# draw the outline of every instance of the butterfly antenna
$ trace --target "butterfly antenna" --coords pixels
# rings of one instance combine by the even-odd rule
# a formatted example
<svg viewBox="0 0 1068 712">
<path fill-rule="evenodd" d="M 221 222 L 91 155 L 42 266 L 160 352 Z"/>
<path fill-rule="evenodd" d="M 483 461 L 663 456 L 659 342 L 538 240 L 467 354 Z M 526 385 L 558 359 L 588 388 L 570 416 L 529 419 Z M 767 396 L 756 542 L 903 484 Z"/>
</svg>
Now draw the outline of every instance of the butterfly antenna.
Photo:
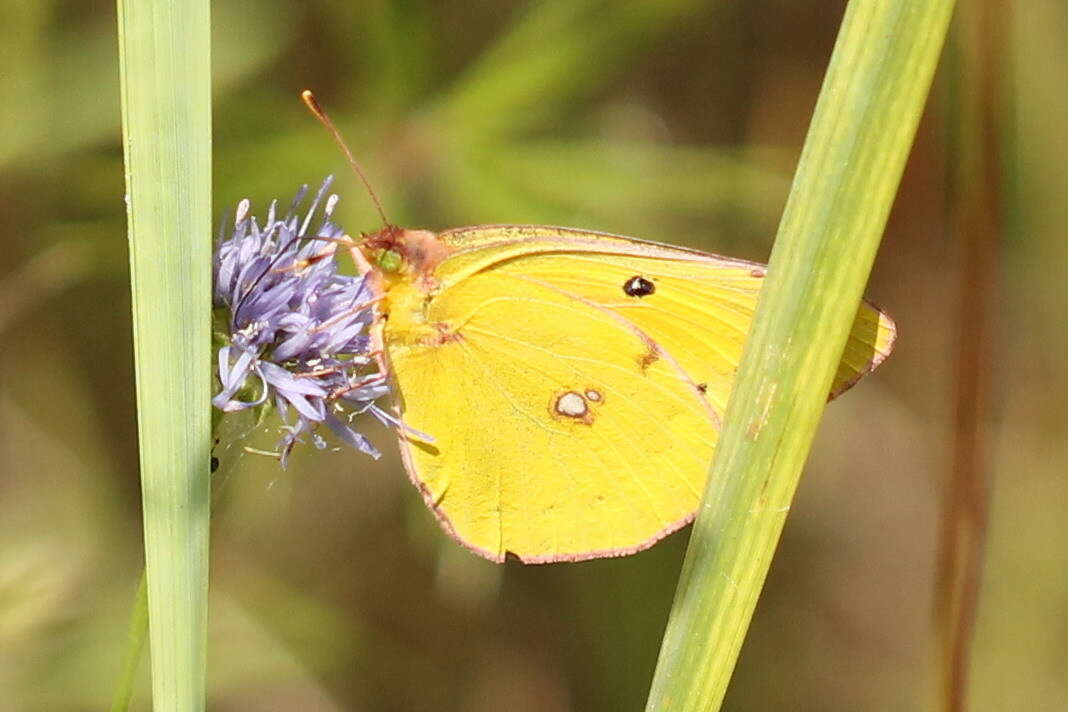
<svg viewBox="0 0 1068 712">
<path fill-rule="evenodd" d="M 356 160 L 336 127 L 319 104 L 311 90 L 302 90 L 301 98 L 308 108 L 333 136 L 334 140 L 346 157 L 350 166 L 362 182 L 371 198 L 385 227 L 390 227 L 390 223 L 385 214 L 381 203 L 360 165 Z"/>
</svg>

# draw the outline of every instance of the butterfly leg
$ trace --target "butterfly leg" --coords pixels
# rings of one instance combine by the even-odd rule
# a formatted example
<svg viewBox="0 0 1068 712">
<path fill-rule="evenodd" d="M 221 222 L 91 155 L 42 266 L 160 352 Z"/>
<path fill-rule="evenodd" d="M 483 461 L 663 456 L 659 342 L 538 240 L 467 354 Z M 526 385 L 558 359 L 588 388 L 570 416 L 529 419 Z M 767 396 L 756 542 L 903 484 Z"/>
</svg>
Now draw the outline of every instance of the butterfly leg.
<svg viewBox="0 0 1068 712">
<path fill-rule="evenodd" d="M 342 239 L 347 242 L 350 256 L 358 271 L 364 278 L 376 301 L 381 300 L 384 295 L 384 291 L 380 273 L 372 266 L 356 243 L 346 236 Z M 372 351 L 374 355 L 380 372 L 384 378 L 391 379 L 391 370 L 384 342 L 384 331 L 385 321 L 381 312 L 376 308 L 375 317 L 369 329 Z"/>
</svg>

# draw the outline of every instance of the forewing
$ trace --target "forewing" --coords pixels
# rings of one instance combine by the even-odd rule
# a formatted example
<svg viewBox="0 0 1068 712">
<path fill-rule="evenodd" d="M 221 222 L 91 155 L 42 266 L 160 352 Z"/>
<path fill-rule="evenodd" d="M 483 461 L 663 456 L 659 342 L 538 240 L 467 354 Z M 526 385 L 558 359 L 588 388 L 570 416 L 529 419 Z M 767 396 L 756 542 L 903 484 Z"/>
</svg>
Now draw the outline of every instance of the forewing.
<svg viewBox="0 0 1068 712">
<path fill-rule="evenodd" d="M 539 227 L 490 226 L 448 231 L 440 237 L 457 255 L 444 264 L 443 280 L 462 279 L 475 270 L 520 276 L 566 291 L 617 313 L 658 342 L 705 392 L 711 405 L 723 415 L 765 274 L 764 265 L 629 238 L 561 228 Z M 896 332 L 891 319 L 864 302 L 859 310 L 832 387 L 832 398 L 848 388 L 882 361 L 890 353 Z M 643 279 L 652 289 L 641 288 Z"/>
</svg>

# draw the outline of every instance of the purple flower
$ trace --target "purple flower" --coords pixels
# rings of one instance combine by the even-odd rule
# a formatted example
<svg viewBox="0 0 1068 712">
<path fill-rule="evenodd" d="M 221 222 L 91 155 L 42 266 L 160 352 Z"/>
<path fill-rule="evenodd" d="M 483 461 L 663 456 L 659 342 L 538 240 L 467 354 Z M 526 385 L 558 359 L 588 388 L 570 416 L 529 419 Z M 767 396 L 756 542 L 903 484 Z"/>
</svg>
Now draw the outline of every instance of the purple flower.
<svg viewBox="0 0 1068 712">
<path fill-rule="evenodd" d="M 272 201 L 262 226 L 249 212 L 249 200 L 239 202 L 230 239 L 221 234 L 214 261 L 214 305 L 228 315 L 226 343 L 218 350 L 218 375 L 222 390 L 212 400 L 214 406 L 229 413 L 273 402 L 284 424 L 278 452 L 283 466 L 293 446 L 324 423 L 349 445 L 376 458 L 379 451 L 348 423 L 359 414 L 368 413 L 393 426 L 398 421 L 375 403 L 390 391 L 372 356 L 369 329 L 373 321 L 375 297 L 363 277 L 338 274 L 335 251 L 345 232 L 331 220 L 339 197 L 332 193 L 325 201 L 321 223 L 309 233 L 309 227 L 333 179 L 327 177 L 302 218 L 296 213 L 308 190 L 303 185 L 283 218 L 276 217 L 276 203 Z M 312 440 L 319 449 L 326 445 L 316 434 Z"/>
</svg>

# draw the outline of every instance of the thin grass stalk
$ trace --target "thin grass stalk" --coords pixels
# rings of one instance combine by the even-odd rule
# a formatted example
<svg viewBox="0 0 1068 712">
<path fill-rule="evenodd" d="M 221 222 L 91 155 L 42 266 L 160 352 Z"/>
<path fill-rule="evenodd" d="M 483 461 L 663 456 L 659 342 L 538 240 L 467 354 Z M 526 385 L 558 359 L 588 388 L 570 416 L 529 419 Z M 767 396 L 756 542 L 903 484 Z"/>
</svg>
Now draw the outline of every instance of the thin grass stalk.
<svg viewBox="0 0 1068 712">
<path fill-rule="evenodd" d="M 852 0 L 847 8 L 775 242 L 766 279 L 725 419 L 725 425 L 688 549 L 647 704 L 647 710 L 719 710 L 784 523 L 871 267 L 944 41 L 953 0 Z"/>
<path fill-rule="evenodd" d="M 154 710 L 192 712 L 204 709 L 205 686 L 209 516 L 210 278 L 211 238 L 210 189 L 210 33 L 208 0 L 161 2 L 150 0 L 118 0 L 120 59 L 139 436 Z"/>
<path fill-rule="evenodd" d="M 935 594 L 935 621 L 939 644 L 940 698 L 937 708 L 949 712 L 966 711 L 971 651 L 978 605 L 989 513 L 991 450 L 982 428 L 994 405 L 993 374 L 996 369 L 992 351 L 1001 233 L 1005 224 L 1002 155 L 1005 56 L 1010 14 L 1004 4 L 995 0 L 982 0 L 963 5 L 954 26 L 952 99 L 950 165 L 953 185 L 949 206 L 961 254 L 962 267 L 959 284 L 956 403 L 953 464 L 945 479 L 942 503 L 942 527 Z"/>
</svg>

